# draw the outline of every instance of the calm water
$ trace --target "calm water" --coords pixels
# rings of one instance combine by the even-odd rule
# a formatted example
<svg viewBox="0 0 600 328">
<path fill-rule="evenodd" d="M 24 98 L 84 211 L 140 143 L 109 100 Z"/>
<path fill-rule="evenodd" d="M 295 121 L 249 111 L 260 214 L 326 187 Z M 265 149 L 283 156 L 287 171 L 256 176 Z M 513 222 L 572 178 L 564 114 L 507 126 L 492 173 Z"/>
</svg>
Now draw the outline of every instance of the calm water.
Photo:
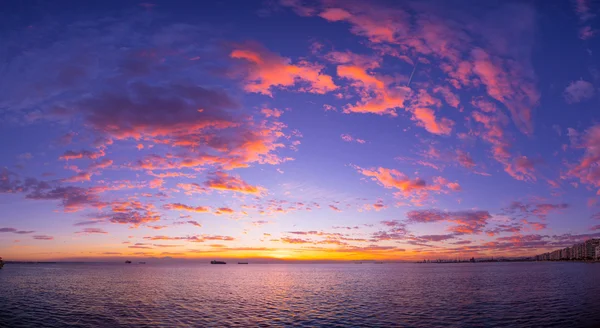
<svg viewBox="0 0 600 328">
<path fill-rule="evenodd" d="M 480 263 L 476 264 L 361 264 L 183 265 L 179 266 L 66 264 L 44 265 L 7 265 L 0 272 L 0 327 L 141 327 L 154 326 L 169 327 L 188 326 L 203 327 L 252 326 L 329 327 L 538 327 L 546 326 L 567 327 L 600 327 L 600 264 L 566 263 Z"/>
</svg>

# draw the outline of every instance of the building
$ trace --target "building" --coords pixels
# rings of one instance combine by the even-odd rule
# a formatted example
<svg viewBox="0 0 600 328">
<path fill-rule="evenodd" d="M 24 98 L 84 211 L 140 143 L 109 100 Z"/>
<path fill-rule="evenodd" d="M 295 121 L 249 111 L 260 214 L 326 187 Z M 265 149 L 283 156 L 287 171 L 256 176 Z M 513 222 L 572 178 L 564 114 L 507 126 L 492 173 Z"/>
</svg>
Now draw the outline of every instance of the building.
<svg viewBox="0 0 600 328">
<path fill-rule="evenodd" d="M 575 243 L 572 247 L 568 247 L 563 249 L 559 249 L 549 252 L 537 255 L 534 257 L 536 261 L 547 261 L 570 260 L 600 260 L 600 239 L 590 239 L 582 243 L 576 244 Z"/>
</svg>

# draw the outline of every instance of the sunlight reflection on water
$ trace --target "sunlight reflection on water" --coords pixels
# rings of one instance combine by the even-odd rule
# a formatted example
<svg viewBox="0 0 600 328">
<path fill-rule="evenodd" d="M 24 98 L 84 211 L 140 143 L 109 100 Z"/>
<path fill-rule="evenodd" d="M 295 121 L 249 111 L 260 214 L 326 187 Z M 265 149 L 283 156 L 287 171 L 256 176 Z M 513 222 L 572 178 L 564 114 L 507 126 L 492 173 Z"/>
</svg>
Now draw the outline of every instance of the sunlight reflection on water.
<svg viewBox="0 0 600 328">
<path fill-rule="evenodd" d="M 600 326 L 600 264 L 566 263 L 394 264 L 377 265 L 335 264 L 201 265 L 156 266 L 151 264 L 146 265 L 96 264 L 60 264 L 26 265 L 10 264 L 0 271 L 0 327 L 94 327 L 175 326 L 220 327 L 286 326 L 419 327 L 454 326 L 518 327 L 522 326 L 591 327 Z"/>
</svg>

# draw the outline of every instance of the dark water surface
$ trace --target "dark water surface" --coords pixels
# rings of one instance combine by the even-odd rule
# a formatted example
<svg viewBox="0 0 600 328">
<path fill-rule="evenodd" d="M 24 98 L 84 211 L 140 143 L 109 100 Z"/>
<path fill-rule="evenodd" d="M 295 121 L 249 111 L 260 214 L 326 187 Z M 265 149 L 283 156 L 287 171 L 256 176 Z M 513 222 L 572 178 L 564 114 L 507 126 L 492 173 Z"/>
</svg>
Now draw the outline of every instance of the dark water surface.
<svg viewBox="0 0 600 328">
<path fill-rule="evenodd" d="M 0 272 L 0 327 L 7 327 L 233 327 L 278 326 L 303 327 L 600 327 L 600 264 L 569 263 L 385 264 L 323 264 L 201 265 L 159 266 L 151 263 L 146 265 L 104 264 L 44 264 L 40 265 L 8 264 Z"/>
</svg>

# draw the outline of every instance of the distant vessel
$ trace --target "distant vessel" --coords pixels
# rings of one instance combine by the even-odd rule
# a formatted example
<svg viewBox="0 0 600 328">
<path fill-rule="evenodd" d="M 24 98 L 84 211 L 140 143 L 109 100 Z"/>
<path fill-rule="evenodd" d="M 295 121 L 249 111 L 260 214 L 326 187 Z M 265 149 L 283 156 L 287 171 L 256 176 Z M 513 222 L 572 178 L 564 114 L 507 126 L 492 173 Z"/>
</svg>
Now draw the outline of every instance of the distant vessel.
<svg viewBox="0 0 600 328">
<path fill-rule="evenodd" d="M 248 262 L 238 262 L 238 264 L 248 264 Z"/>
<path fill-rule="evenodd" d="M 4 262 L 0 256 L 0 269 L 2 269 L 4 265 Z"/>
<path fill-rule="evenodd" d="M 214 260 L 209 263 L 214 264 L 226 264 L 226 262 L 220 261 L 216 261 Z"/>
<path fill-rule="evenodd" d="M 128 260 L 124 262 L 127 264 L 131 264 L 132 262 Z"/>
</svg>

